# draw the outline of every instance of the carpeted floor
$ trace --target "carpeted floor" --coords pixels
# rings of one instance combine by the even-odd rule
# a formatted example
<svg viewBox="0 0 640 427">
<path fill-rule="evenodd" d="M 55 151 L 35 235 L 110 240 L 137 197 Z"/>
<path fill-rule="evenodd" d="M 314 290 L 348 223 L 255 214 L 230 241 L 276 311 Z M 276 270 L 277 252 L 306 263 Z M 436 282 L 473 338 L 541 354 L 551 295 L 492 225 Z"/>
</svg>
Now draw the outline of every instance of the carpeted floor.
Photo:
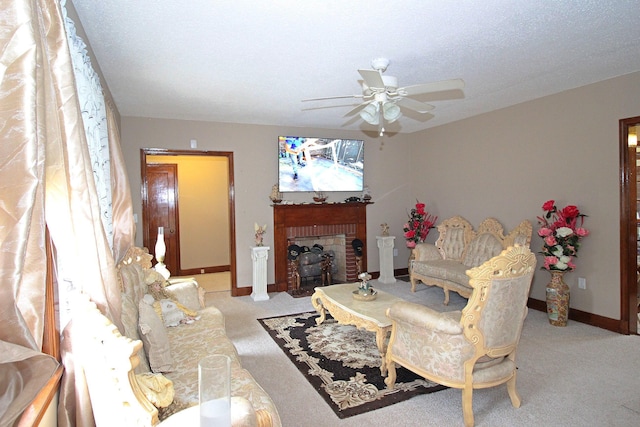
<svg viewBox="0 0 640 427">
<path fill-rule="evenodd" d="M 505 386 L 476 390 L 473 394 L 473 406 L 477 427 L 558 425 L 570 427 L 595 426 L 640 426 L 640 398 L 638 394 L 640 365 L 640 335 L 626 336 L 572 321 L 565 327 L 550 326 L 545 312 L 529 310 L 518 351 L 518 390 L 522 398 L 522 406 L 516 409 L 511 404 Z M 283 427 L 323 427 L 400 426 L 404 427 L 463 426 L 460 390 L 450 388 L 436 393 L 419 395 L 401 402 L 340 420 L 256 319 L 314 311 L 310 298 L 294 298 L 286 292 L 270 293 L 270 300 L 256 302 L 249 296 L 233 297 L 227 292 L 207 292 L 206 303 L 217 306 L 224 314 L 227 334 L 237 347 L 243 365 L 270 395 L 279 411 Z M 393 284 L 373 283 L 374 287 L 439 311 L 460 310 L 467 301 L 452 292 L 449 306 L 442 305 L 444 296 L 441 288 L 418 285 L 416 292 L 411 292 L 409 284 L 400 280 Z"/>
<path fill-rule="evenodd" d="M 316 320 L 319 316 L 317 311 L 292 315 L 273 317 L 259 320 L 272 338 L 305 377 L 313 388 L 322 396 L 339 418 L 346 418 L 403 401 L 417 395 L 430 393 L 442 390 L 446 387 L 433 383 L 401 367 L 397 367 L 397 381 L 393 390 L 387 389 L 380 371 L 381 358 L 375 342 L 375 334 L 349 325 L 340 325 L 330 316 L 320 325 L 316 325 Z"/>
</svg>

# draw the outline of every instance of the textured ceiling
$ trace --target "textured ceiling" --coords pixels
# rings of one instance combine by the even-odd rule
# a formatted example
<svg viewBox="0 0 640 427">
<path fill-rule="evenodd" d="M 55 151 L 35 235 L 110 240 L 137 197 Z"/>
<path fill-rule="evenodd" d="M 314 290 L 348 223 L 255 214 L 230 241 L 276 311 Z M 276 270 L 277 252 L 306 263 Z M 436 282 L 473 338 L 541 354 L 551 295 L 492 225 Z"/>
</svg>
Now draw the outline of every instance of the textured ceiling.
<svg viewBox="0 0 640 427">
<path fill-rule="evenodd" d="M 388 130 L 409 133 L 640 70 L 640 0 L 489 0 L 481 2 L 468 0 L 413 0 L 409 1 L 351 0 L 192 0 L 186 1 L 72 0 L 121 115 L 129 116 L 340 129 L 376 129 L 356 117 L 343 117 L 359 100 L 353 99 L 305 102 L 301 99 L 361 93 L 357 68 L 369 68 L 372 58 L 387 57 L 391 62 L 385 74 L 398 77 L 400 87 L 460 77 L 467 83 L 463 94 L 454 99 L 440 99 L 434 95 L 418 98 L 436 106 L 432 116 L 406 113 L 399 121 L 388 126 Z"/>
</svg>

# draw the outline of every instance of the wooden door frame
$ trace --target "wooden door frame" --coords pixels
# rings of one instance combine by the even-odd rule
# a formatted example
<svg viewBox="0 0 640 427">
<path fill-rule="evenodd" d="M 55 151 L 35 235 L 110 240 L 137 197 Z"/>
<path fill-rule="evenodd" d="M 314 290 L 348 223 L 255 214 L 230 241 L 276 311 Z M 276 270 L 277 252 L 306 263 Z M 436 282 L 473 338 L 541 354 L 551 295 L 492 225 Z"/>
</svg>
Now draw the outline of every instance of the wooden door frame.
<svg viewBox="0 0 640 427">
<path fill-rule="evenodd" d="M 152 148 L 141 148 L 141 177 L 142 183 L 141 190 L 142 204 L 149 198 L 146 192 L 147 186 L 147 156 L 157 155 L 158 156 L 202 156 L 225 157 L 228 163 L 228 189 L 229 221 L 229 238 L 231 289 L 231 296 L 238 296 L 236 262 L 235 213 L 235 192 L 234 175 L 233 152 L 219 151 L 205 151 L 183 150 Z"/>
<path fill-rule="evenodd" d="M 619 120 L 620 182 L 620 296 L 621 303 L 620 310 L 620 332 L 626 334 L 638 334 L 637 325 L 637 250 L 638 250 L 636 217 L 637 213 L 636 190 L 636 148 L 628 146 L 628 133 L 631 126 L 640 125 L 640 116 Z"/>
</svg>

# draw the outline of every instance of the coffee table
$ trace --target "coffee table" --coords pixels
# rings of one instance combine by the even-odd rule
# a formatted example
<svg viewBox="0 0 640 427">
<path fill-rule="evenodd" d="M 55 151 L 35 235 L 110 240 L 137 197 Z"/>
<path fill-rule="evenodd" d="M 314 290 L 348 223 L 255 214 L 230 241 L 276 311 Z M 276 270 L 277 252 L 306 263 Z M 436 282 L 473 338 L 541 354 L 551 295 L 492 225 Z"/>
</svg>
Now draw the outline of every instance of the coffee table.
<svg viewBox="0 0 640 427">
<path fill-rule="evenodd" d="M 403 300 L 383 291 L 377 290 L 377 299 L 370 301 L 363 301 L 353 298 L 353 291 L 358 289 L 358 283 L 332 285 L 324 287 L 316 287 L 311 299 L 313 306 L 321 316 L 315 322 L 319 325 L 325 321 L 327 311 L 339 324 L 353 325 L 360 329 L 375 332 L 376 336 L 376 344 L 381 356 L 381 362 L 380 369 L 383 376 L 387 374 L 385 359 L 386 350 L 388 342 L 388 335 L 391 330 L 391 321 L 386 315 L 386 311 L 394 302 Z"/>
</svg>

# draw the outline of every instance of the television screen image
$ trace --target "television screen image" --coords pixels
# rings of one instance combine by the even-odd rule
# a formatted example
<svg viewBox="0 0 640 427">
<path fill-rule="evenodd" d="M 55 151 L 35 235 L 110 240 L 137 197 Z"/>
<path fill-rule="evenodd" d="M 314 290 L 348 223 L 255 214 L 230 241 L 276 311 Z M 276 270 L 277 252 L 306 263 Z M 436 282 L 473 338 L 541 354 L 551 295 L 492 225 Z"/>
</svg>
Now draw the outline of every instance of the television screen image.
<svg viewBox="0 0 640 427">
<path fill-rule="evenodd" d="M 364 141 L 332 138 L 316 138 L 292 136 L 279 136 L 278 169 L 279 175 L 278 184 L 280 192 L 363 192 L 364 152 Z"/>
</svg>

